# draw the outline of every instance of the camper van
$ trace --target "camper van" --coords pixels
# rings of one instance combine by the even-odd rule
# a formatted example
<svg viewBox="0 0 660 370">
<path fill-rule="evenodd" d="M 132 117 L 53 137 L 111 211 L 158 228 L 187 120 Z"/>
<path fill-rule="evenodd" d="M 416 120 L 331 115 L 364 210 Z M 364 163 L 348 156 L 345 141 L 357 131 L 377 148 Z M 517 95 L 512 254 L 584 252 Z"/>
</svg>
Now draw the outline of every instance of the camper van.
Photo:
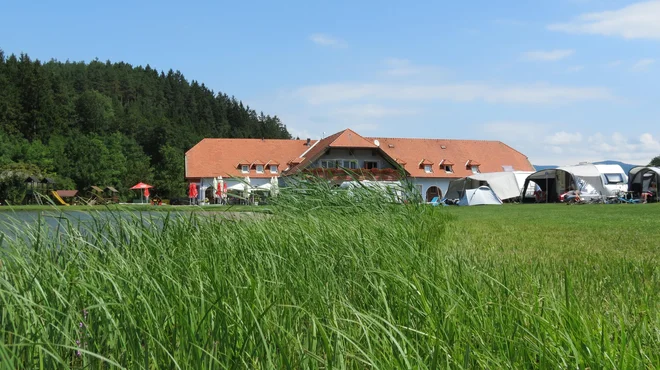
<svg viewBox="0 0 660 370">
<path fill-rule="evenodd" d="M 597 164 L 596 167 L 601 174 L 602 179 L 604 187 L 608 190 L 611 195 L 615 195 L 619 192 L 624 192 L 628 190 L 628 177 L 620 165 L 615 165 Z"/>
</svg>

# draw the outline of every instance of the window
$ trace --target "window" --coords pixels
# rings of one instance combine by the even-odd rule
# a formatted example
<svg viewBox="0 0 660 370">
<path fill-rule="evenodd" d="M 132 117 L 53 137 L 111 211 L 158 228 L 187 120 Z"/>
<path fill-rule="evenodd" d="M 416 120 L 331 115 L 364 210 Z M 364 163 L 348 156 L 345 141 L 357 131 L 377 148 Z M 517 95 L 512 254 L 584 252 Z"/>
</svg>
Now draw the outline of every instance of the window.
<svg viewBox="0 0 660 370">
<path fill-rule="evenodd" d="M 453 170 L 451 165 L 445 165 L 444 168 L 445 172 L 448 173 L 453 173 Z"/>
<path fill-rule="evenodd" d="M 477 166 L 471 166 L 471 170 L 473 174 L 481 173 L 480 172 L 479 167 Z"/>
<path fill-rule="evenodd" d="M 249 165 L 242 165 L 241 168 L 242 173 L 249 173 Z"/>
<path fill-rule="evenodd" d="M 615 174 L 605 174 L 604 176 L 606 180 L 606 184 L 620 184 L 624 183 L 624 180 L 622 174 L 618 174 L 614 173 Z"/>
<path fill-rule="evenodd" d="M 335 168 L 335 161 L 333 160 L 321 160 L 320 163 L 320 167 L 323 168 Z"/>
<path fill-rule="evenodd" d="M 342 167 L 343 167 L 347 169 L 357 169 L 358 165 L 358 164 L 357 160 L 343 160 Z"/>
<path fill-rule="evenodd" d="M 424 165 L 424 169 L 426 173 L 432 173 L 432 165 L 428 164 L 426 165 Z"/>
<path fill-rule="evenodd" d="M 270 168 L 270 172 L 273 173 L 277 173 L 278 171 L 278 166 L 276 165 L 271 165 Z"/>
<path fill-rule="evenodd" d="M 256 172 L 262 174 L 260 173 L 264 173 L 264 166 L 262 165 L 256 165 Z"/>
<path fill-rule="evenodd" d="M 364 161 L 364 168 L 367 169 L 378 169 L 378 162 L 376 161 Z"/>
</svg>

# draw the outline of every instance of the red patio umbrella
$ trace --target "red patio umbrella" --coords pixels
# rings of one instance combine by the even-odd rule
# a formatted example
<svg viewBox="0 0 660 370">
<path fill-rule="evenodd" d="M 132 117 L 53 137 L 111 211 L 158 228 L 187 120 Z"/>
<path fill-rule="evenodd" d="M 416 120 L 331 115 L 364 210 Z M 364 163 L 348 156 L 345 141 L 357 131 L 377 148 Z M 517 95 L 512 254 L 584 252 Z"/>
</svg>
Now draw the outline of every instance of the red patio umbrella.
<svg viewBox="0 0 660 370">
<path fill-rule="evenodd" d="M 131 190 L 144 189 L 152 188 L 154 187 L 150 185 L 141 182 L 137 184 L 130 188 Z"/>
<path fill-rule="evenodd" d="M 144 196 L 148 197 L 149 195 L 149 193 L 147 189 L 152 188 L 154 187 L 150 185 L 145 183 L 140 182 L 129 189 L 134 190 L 145 190 Z M 142 196 L 143 194 L 141 191 L 141 201 L 143 200 Z"/>
<path fill-rule="evenodd" d="M 195 183 L 191 183 L 189 184 L 188 195 L 189 193 L 189 198 L 197 198 L 198 194 L 197 187 Z"/>
</svg>

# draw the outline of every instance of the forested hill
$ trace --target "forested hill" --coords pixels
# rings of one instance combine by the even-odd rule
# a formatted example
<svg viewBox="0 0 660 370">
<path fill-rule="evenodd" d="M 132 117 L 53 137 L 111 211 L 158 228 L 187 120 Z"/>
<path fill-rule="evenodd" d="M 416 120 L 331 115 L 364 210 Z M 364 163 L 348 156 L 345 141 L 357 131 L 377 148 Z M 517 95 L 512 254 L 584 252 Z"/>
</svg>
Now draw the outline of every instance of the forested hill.
<svg viewBox="0 0 660 370">
<path fill-rule="evenodd" d="M 36 175 L 56 177 L 62 187 L 83 190 L 91 185 L 111 185 L 124 189 L 139 181 L 152 182 L 157 187 L 156 192 L 165 196 L 181 195 L 186 190 L 183 181 L 184 152 L 204 137 L 291 138 L 289 132 L 277 117 L 260 114 L 236 99 L 223 93 L 216 93 L 197 81 L 190 82 L 178 71 L 160 72 L 149 67 L 135 67 L 129 64 L 94 61 L 88 63 L 50 61 L 46 63 L 30 59 L 26 54 L 6 56 L 0 49 L 0 177 L 7 178 L 8 174 L 32 172 Z M 0 202 L 3 194 L 0 184 Z"/>
</svg>

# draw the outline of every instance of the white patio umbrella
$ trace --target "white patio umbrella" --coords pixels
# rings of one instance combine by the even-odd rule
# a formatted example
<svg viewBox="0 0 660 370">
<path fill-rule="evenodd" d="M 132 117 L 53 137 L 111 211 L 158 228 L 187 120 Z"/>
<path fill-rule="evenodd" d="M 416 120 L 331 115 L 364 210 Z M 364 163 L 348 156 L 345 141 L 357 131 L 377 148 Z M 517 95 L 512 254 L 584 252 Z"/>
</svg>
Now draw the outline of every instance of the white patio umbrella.
<svg viewBox="0 0 660 370">
<path fill-rule="evenodd" d="M 274 197 L 275 195 L 276 197 L 279 192 L 278 181 L 277 177 L 271 177 L 270 184 L 271 184 L 270 191 L 270 195 Z"/>
<path fill-rule="evenodd" d="M 249 200 L 251 184 L 250 186 L 250 180 L 249 176 L 246 176 L 243 181 L 244 181 L 244 198 L 245 198 Z"/>
<path fill-rule="evenodd" d="M 212 189 L 213 187 L 212 198 L 215 198 L 214 199 L 218 197 L 217 194 L 218 186 L 218 182 L 217 178 L 214 177 L 212 181 L 212 186 L 211 184 Z M 208 200 L 211 201 L 211 199 Z"/>
</svg>

